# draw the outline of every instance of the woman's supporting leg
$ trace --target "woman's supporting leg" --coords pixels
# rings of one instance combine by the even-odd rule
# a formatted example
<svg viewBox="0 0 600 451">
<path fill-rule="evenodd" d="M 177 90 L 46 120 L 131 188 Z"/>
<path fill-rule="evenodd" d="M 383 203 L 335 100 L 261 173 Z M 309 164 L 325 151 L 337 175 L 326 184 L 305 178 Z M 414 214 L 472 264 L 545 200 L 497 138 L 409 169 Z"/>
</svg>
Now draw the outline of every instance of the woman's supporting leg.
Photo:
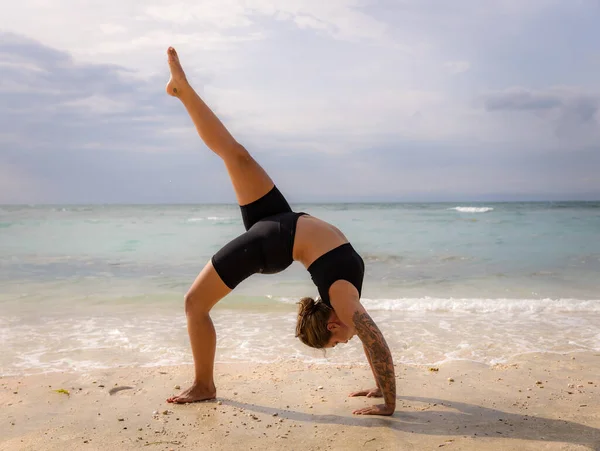
<svg viewBox="0 0 600 451">
<path fill-rule="evenodd" d="M 188 329 L 195 369 L 195 375 L 193 385 L 176 396 L 166 399 L 172 403 L 184 403 L 214 399 L 216 395 L 216 389 L 213 376 L 216 345 L 216 333 L 209 312 L 216 303 L 231 291 L 220 278 L 210 260 L 197 277 L 185 297 L 185 308 L 187 319 Z"/>
<path fill-rule="evenodd" d="M 247 205 L 261 198 L 274 188 L 274 183 L 265 171 L 252 157 L 243 146 L 234 139 L 222 123 L 188 83 L 174 48 L 169 48 L 168 54 L 171 76 L 166 89 L 168 94 L 181 100 L 204 143 L 215 153 L 223 159 L 231 179 L 239 205 Z M 195 377 L 192 386 L 177 396 L 169 398 L 167 402 L 184 403 L 216 398 L 216 391 L 213 374 L 216 345 L 216 334 L 209 312 L 216 303 L 231 291 L 218 274 L 210 261 L 196 279 L 185 298 L 185 306 L 189 333 L 195 368 Z"/>
<path fill-rule="evenodd" d="M 274 183 L 262 167 L 256 162 L 245 148 L 237 142 L 217 117 L 193 89 L 187 80 L 175 50 L 171 47 L 168 51 L 168 58 L 171 76 L 166 88 L 168 94 L 181 100 L 194 124 L 198 133 L 206 145 L 215 153 L 223 159 L 233 185 L 239 205 L 246 205 L 262 197 L 273 188 Z"/>
</svg>

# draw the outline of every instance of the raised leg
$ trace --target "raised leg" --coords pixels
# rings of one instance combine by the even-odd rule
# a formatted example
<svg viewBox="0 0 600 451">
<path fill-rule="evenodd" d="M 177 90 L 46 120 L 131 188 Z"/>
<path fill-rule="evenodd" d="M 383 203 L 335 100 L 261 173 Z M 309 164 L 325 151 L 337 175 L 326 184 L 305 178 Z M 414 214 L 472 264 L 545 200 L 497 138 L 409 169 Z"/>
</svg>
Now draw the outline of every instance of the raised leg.
<svg viewBox="0 0 600 451">
<path fill-rule="evenodd" d="M 274 183 L 264 169 L 256 162 L 245 148 L 237 142 L 217 117 L 190 85 L 181 66 L 178 55 L 171 46 L 168 51 L 168 58 L 171 76 L 166 88 L 168 94 L 181 100 L 194 124 L 198 133 L 206 145 L 215 153 L 223 159 L 233 185 L 239 205 L 246 205 L 262 197 L 273 188 Z"/>
<path fill-rule="evenodd" d="M 176 396 L 166 399 L 171 403 L 186 403 L 214 399 L 216 395 L 216 388 L 214 382 L 214 365 L 216 346 L 216 333 L 209 312 L 216 303 L 231 291 L 220 278 L 210 260 L 197 277 L 185 297 L 185 308 L 187 319 L 188 329 L 195 369 L 195 375 L 193 385 Z"/>
</svg>

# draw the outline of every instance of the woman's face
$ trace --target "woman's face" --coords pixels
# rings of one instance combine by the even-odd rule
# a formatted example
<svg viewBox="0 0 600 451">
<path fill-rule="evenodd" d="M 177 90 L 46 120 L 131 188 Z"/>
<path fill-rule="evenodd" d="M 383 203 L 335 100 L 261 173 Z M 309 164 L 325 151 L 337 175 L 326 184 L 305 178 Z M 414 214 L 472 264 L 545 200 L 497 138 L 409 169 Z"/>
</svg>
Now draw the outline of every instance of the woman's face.
<svg viewBox="0 0 600 451">
<path fill-rule="evenodd" d="M 335 347 L 338 343 L 347 343 L 354 335 L 354 330 L 348 327 L 338 319 L 334 312 L 328 322 L 327 328 L 331 333 L 331 337 L 326 347 L 329 348 Z"/>
</svg>

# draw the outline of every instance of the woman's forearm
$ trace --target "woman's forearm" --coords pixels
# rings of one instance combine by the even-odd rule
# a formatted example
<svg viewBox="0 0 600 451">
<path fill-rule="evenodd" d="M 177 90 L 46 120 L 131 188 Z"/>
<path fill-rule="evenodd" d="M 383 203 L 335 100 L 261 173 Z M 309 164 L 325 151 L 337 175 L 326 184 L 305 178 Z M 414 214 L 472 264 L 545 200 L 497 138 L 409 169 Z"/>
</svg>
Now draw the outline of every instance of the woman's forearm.
<svg viewBox="0 0 600 451">
<path fill-rule="evenodd" d="M 353 317 L 354 324 L 357 334 L 362 342 L 376 380 L 377 385 L 382 392 L 384 398 L 385 404 L 391 407 L 395 407 L 396 399 L 395 372 L 391 353 L 381 332 L 377 326 L 367 313 L 356 311 Z"/>
<path fill-rule="evenodd" d="M 374 368 L 373 365 L 369 352 L 364 343 L 363 342 L 363 346 L 364 352 L 366 356 L 376 383 L 377 388 L 381 389 L 377 380 L 377 376 Z"/>
</svg>

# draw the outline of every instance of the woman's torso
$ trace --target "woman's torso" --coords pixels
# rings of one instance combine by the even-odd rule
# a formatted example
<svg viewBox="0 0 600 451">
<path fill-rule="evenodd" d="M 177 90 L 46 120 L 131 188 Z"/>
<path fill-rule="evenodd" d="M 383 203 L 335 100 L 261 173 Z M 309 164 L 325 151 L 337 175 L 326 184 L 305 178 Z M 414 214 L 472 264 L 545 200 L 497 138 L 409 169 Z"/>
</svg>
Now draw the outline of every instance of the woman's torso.
<svg viewBox="0 0 600 451">
<path fill-rule="evenodd" d="M 297 222 L 293 247 L 293 256 L 294 260 L 299 261 L 307 268 L 317 259 L 328 252 L 348 242 L 348 240 L 342 232 L 336 227 L 324 221 L 312 216 L 306 214 L 299 217 Z"/>
</svg>

